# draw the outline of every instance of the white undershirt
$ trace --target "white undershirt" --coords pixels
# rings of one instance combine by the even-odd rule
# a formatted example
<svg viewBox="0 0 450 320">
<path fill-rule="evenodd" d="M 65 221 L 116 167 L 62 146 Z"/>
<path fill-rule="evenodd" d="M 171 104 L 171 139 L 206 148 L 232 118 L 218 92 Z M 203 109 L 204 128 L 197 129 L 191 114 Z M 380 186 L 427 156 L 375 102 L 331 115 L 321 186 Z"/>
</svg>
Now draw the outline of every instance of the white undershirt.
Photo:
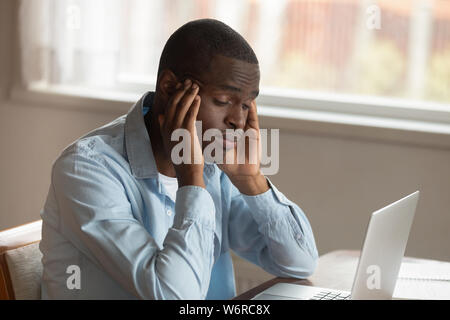
<svg viewBox="0 0 450 320">
<path fill-rule="evenodd" d="M 176 193 L 178 189 L 178 182 L 177 178 L 170 177 L 162 174 L 158 172 L 159 181 L 164 185 L 164 187 L 168 193 L 169 198 L 175 202 L 176 198 Z"/>
</svg>

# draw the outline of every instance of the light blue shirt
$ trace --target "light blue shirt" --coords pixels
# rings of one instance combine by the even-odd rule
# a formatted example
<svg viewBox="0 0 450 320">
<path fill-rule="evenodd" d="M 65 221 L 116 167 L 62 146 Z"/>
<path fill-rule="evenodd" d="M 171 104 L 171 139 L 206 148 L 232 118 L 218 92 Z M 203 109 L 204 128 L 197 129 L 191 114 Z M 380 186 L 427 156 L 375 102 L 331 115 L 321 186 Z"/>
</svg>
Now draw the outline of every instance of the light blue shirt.
<svg viewBox="0 0 450 320">
<path fill-rule="evenodd" d="M 311 226 L 301 209 L 287 198 L 268 180 L 271 189 L 262 194 L 251 196 L 241 194 L 224 173 L 214 164 L 205 163 L 204 178 L 206 189 L 196 186 L 184 186 L 178 189 L 175 203 L 169 198 L 163 184 L 158 180 L 157 169 L 143 117 L 143 103 L 146 96 L 151 108 L 154 92 L 147 92 L 126 114 L 82 137 L 67 147 L 53 164 L 49 193 L 41 214 L 43 220 L 42 239 L 40 246 L 43 256 L 42 298 L 47 299 L 227 299 L 235 296 L 234 274 L 230 250 L 276 276 L 302 278 L 310 276 L 315 268 L 318 256 Z"/>
</svg>

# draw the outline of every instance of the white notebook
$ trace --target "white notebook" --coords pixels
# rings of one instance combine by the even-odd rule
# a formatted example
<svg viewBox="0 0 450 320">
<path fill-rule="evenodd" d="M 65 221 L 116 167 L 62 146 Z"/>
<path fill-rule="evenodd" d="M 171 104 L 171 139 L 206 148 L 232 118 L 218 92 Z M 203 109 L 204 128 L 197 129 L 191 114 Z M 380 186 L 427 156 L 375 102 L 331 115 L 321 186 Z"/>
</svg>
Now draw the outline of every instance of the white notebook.
<svg viewBox="0 0 450 320">
<path fill-rule="evenodd" d="M 400 269 L 398 279 L 423 280 L 448 281 L 450 281 L 450 263 L 444 263 L 429 265 L 431 264 L 409 263 L 402 263 Z"/>
<path fill-rule="evenodd" d="M 402 263 L 400 270 L 398 279 L 393 296 L 394 298 L 411 299 L 422 299 L 445 300 L 450 299 L 450 263 L 425 264 L 417 263 Z"/>
</svg>

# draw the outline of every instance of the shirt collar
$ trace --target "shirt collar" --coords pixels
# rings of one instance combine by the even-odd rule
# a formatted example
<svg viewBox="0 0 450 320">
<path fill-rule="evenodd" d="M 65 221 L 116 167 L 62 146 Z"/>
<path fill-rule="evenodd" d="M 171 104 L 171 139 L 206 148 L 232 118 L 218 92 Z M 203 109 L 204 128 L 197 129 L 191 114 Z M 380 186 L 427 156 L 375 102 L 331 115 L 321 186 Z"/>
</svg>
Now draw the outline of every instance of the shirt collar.
<svg viewBox="0 0 450 320">
<path fill-rule="evenodd" d="M 150 96 L 148 100 L 153 101 L 153 92 L 147 92 L 135 103 L 126 116 L 125 125 L 125 145 L 128 159 L 133 176 L 137 178 L 148 178 L 157 176 L 157 169 L 148 133 L 144 121 L 143 112 L 143 106 L 144 100 L 149 94 Z"/>
<path fill-rule="evenodd" d="M 149 112 L 153 104 L 154 92 L 149 91 L 142 96 L 133 106 L 129 111 L 126 117 L 124 130 L 126 151 L 130 165 L 131 171 L 134 177 L 139 179 L 148 178 L 156 178 L 158 173 L 150 139 L 145 125 L 143 113 L 144 101 L 146 102 L 145 107 L 149 107 Z M 204 176 L 209 177 L 215 172 L 215 164 L 205 163 L 204 168 Z"/>
</svg>

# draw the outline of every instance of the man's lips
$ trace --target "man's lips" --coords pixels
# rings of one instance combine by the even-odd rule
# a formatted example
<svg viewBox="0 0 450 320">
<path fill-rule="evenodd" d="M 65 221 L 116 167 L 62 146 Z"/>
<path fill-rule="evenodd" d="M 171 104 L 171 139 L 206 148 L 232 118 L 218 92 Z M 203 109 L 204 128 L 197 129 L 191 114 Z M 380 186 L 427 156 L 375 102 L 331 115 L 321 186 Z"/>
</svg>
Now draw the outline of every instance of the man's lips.
<svg viewBox="0 0 450 320">
<path fill-rule="evenodd" d="M 231 140 L 227 139 L 225 135 L 221 136 L 216 136 L 215 138 L 215 142 L 220 144 L 223 148 L 223 149 L 228 150 L 233 148 L 236 146 L 236 142 L 234 140 L 234 137 L 231 137 L 233 140 Z"/>
<path fill-rule="evenodd" d="M 224 150 L 229 150 L 237 147 L 237 145 L 240 141 L 243 136 L 242 132 L 237 131 L 227 134 L 225 130 L 221 130 L 221 135 L 219 134 L 214 136 L 214 142 L 215 144 L 219 144 Z"/>
<path fill-rule="evenodd" d="M 233 140 L 229 140 L 225 138 L 227 137 L 222 137 L 222 138 L 224 149 L 228 150 L 233 148 L 235 147 L 237 143 L 236 143 L 233 138 Z"/>
</svg>

